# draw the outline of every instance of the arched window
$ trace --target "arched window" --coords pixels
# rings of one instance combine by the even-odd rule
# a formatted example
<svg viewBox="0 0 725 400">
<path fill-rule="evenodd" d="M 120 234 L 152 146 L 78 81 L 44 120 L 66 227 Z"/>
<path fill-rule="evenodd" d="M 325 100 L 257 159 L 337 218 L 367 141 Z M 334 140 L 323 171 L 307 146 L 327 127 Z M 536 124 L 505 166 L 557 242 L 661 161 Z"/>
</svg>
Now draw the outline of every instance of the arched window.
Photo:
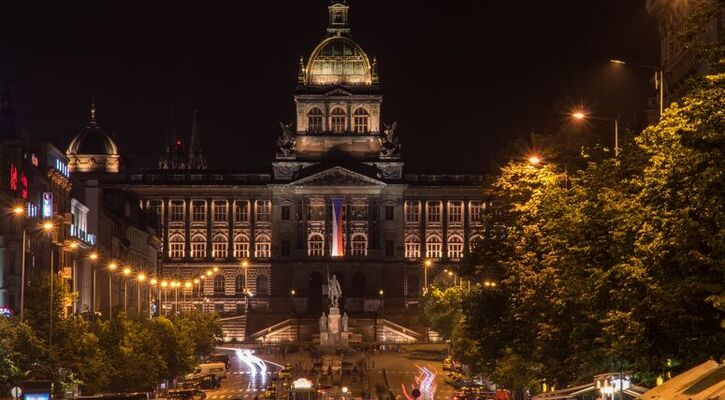
<svg viewBox="0 0 725 400">
<path fill-rule="evenodd" d="M 266 275 L 259 275 L 256 281 L 256 285 L 257 295 L 269 295 L 269 288 L 268 279 Z"/>
<path fill-rule="evenodd" d="M 339 133 L 345 132 L 347 129 L 347 118 L 345 110 L 341 107 L 337 107 L 332 110 L 330 114 L 331 128 L 332 132 Z"/>
<path fill-rule="evenodd" d="M 314 233 L 316 234 L 311 234 L 308 238 L 308 256 L 324 256 L 324 237 L 320 234 Z"/>
<path fill-rule="evenodd" d="M 420 240 L 418 235 L 407 235 L 405 238 L 405 257 L 411 259 L 415 259 L 420 258 Z"/>
<path fill-rule="evenodd" d="M 213 247 L 212 248 L 212 257 L 217 258 L 224 258 L 228 257 L 228 243 L 227 236 L 222 234 L 218 234 L 213 237 L 212 243 Z"/>
<path fill-rule="evenodd" d="M 367 256 L 367 237 L 363 234 L 358 233 L 352 236 L 352 256 Z"/>
<path fill-rule="evenodd" d="M 266 234 L 261 234 L 255 237 L 255 258 L 267 258 L 271 257 L 271 241 L 270 237 Z"/>
<path fill-rule="evenodd" d="M 225 278 L 224 276 L 220 274 L 221 275 L 216 275 L 214 279 L 214 293 L 217 294 L 224 294 L 225 290 Z"/>
<path fill-rule="evenodd" d="M 469 240 L 469 251 L 471 251 L 483 241 L 483 237 L 480 235 L 472 235 Z"/>
<path fill-rule="evenodd" d="M 235 281 L 235 292 L 238 294 L 242 294 L 244 293 L 245 285 L 245 278 L 243 274 L 240 274 L 236 276 Z"/>
<path fill-rule="evenodd" d="M 356 133 L 369 133 L 369 115 L 368 111 L 364 108 L 360 107 L 355 110 L 353 114 L 353 131 Z"/>
<path fill-rule="evenodd" d="M 427 257 L 432 258 L 438 259 L 442 257 L 442 242 L 440 236 L 436 235 L 431 235 L 428 239 L 426 245 L 426 253 Z"/>
<path fill-rule="evenodd" d="M 243 234 L 239 234 L 234 237 L 234 243 L 233 241 L 234 249 L 234 258 L 249 258 L 249 237 Z"/>
<path fill-rule="evenodd" d="M 191 258 L 206 258 L 206 239 L 202 234 L 197 234 L 192 236 L 191 243 Z"/>
<path fill-rule="evenodd" d="M 317 133 L 323 131 L 323 113 L 319 108 L 315 107 L 308 112 L 307 117 L 308 121 L 307 129 L 308 133 Z"/>
<path fill-rule="evenodd" d="M 177 234 L 173 234 L 169 239 L 169 252 L 168 254 L 170 258 L 183 258 L 185 250 L 185 243 L 183 235 Z"/>
<path fill-rule="evenodd" d="M 449 237 L 448 244 L 448 258 L 457 260 L 463 258 L 463 251 L 464 247 L 463 240 L 460 236 L 456 235 L 452 235 L 454 236 Z"/>
</svg>

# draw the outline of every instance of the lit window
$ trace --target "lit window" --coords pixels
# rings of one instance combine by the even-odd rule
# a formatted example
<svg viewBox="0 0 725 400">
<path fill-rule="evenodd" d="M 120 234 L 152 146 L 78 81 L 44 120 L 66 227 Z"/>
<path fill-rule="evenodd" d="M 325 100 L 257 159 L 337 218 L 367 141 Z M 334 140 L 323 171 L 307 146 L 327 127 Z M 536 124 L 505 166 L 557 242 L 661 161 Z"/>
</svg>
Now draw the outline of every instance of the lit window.
<svg viewBox="0 0 725 400">
<path fill-rule="evenodd" d="M 248 205 L 248 201 L 235 201 L 234 206 L 234 218 L 235 222 L 247 222 L 249 215 L 248 211 L 249 209 Z"/>
<path fill-rule="evenodd" d="M 483 204 L 482 202 L 471 202 L 470 205 L 470 220 L 473 222 L 481 222 L 482 220 Z"/>
<path fill-rule="evenodd" d="M 483 237 L 480 235 L 474 235 L 470 237 L 469 242 L 469 250 L 472 251 L 475 247 L 479 245 L 479 243 L 483 241 Z"/>
<path fill-rule="evenodd" d="M 324 237 L 320 234 L 313 234 L 309 236 L 308 243 L 308 256 L 324 256 Z"/>
<path fill-rule="evenodd" d="M 206 238 L 202 235 L 193 235 L 191 242 L 191 258 L 206 258 Z"/>
<path fill-rule="evenodd" d="M 171 201 L 169 218 L 171 222 L 184 222 L 184 201 Z"/>
<path fill-rule="evenodd" d="M 177 234 L 170 237 L 169 242 L 169 258 L 184 258 L 185 244 L 183 236 Z"/>
<path fill-rule="evenodd" d="M 369 114 L 366 109 L 362 108 L 357 108 L 353 114 L 353 131 L 357 133 L 369 133 Z"/>
<path fill-rule="evenodd" d="M 405 257 L 411 259 L 415 259 L 420 258 L 420 241 L 418 235 L 408 235 L 405 239 Z"/>
<path fill-rule="evenodd" d="M 457 260 L 463 258 L 463 250 L 464 246 L 462 238 L 456 235 L 450 237 L 448 241 L 448 258 Z"/>
<path fill-rule="evenodd" d="M 346 121 L 347 117 L 344 109 L 340 107 L 337 107 L 332 110 L 331 115 L 331 131 L 338 133 L 345 132 L 347 128 Z"/>
<path fill-rule="evenodd" d="M 223 275 L 216 275 L 214 279 L 214 293 L 217 294 L 224 294 L 225 290 L 225 279 Z"/>
<path fill-rule="evenodd" d="M 206 206 L 205 202 L 201 201 L 192 201 L 192 222 L 204 222 L 206 219 Z"/>
<path fill-rule="evenodd" d="M 255 258 L 267 258 L 271 257 L 271 239 L 266 235 L 260 235 L 256 237 L 255 246 Z"/>
<path fill-rule="evenodd" d="M 241 294 L 245 292 L 245 276 L 242 274 L 240 274 L 236 276 L 235 281 L 235 292 L 239 294 Z"/>
<path fill-rule="evenodd" d="M 462 202 L 450 202 L 449 205 L 448 223 L 459 223 L 463 220 L 462 216 L 463 208 Z"/>
<path fill-rule="evenodd" d="M 416 201 L 406 201 L 405 206 L 406 218 L 406 222 L 413 223 L 418 223 L 420 214 L 419 203 Z"/>
<path fill-rule="evenodd" d="M 307 118 L 308 118 L 308 129 L 307 129 L 309 133 L 317 133 L 323 131 L 322 121 L 323 123 L 323 112 L 318 108 L 316 107 L 309 111 Z"/>
<path fill-rule="evenodd" d="M 354 234 L 352 237 L 352 256 L 367 256 L 367 237 L 362 234 Z"/>
<path fill-rule="evenodd" d="M 249 258 L 249 240 L 247 236 L 239 234 L 234 239 L 234 258 Z"/>
<path fill-rule="evenodd" d="M 440 222 L 441 214 L 441 202 L 428 202 L 427 209 L 427 222 L 431 222 L 435 223 Z"/>
<path fill-rule="evenodd" d="M 216 201 L 213 203 L 214 213 L 214 222 L 227 222 L 227 201 Z"/>
<path fill-rule="evenodd" d="M 431 258 L 438 259 L 442 257 L 442 246 L 441 239 L 438 235 L 434 235 L 429 237 L 426 245 L 426 253 L 427 257 Z"/>
<path fill-rule="evenodd" d="M 260 201 L 256 201 L 256 221 L 261 222 L 268 222 L 270 219 L 270 201 L 262 200 L 258 200 Z"/>
<path fill-rule="evenodd" d="M 212 251 L 212 257 L 217 258 L 226 258 L 228 255 L 228 246 L 227 237 L 223 235 L 219 234 L 214 236 L 212 246 L 213 244 Z"/>
</svg>

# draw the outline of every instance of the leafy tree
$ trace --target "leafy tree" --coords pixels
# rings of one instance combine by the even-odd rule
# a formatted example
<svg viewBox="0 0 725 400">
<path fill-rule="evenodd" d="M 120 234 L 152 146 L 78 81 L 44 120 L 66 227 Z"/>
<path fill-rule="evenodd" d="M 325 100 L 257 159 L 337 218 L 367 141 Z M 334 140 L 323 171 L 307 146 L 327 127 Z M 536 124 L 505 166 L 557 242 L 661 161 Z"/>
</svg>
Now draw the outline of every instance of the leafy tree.
<svg viewBox="0 0 725 400">
<path fill-rule="evenodd" d="M 30 326 L 15 319 L 0 318 L 0 393 L 7 393 L 12 387 L 17 385 L 20 381 L 37 378 L 35 371 L 44 359 L 45 349 L 42 342 L 35 334 Z"/>
</svg>

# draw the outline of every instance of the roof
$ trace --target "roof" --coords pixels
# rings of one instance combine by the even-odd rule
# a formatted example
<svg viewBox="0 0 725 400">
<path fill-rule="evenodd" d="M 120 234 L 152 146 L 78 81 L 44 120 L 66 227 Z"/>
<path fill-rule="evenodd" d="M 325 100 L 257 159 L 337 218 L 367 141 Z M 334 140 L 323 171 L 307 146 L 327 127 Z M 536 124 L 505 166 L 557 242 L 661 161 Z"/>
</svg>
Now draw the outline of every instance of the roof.
<svg viewBox="0 0 725 400">
<path fill-rule="evenodd" d="M 358 44 L 348 37 L 340 36 L 333 36 L 325 39 L 313 50 L 306 68 L 306 82 L 310 85 L 372 85 L 372 71 L 371 64 L 367 55 Z"/>
<path fill-rule="evenodd" d="M 725 395 L 725 364 L 720 364 L 713 360 L 709 360 L 685 372 L 646 392 L 639 397 L 643 400 L 701 400 L 718 399 Z"/>
<path fill-rule="evenodd" d="M 87 127 L 86 131 L 76 136 L 71 142 L 66 152 L 69 155 L 118 155 L 118 149 L 116 143 L 93 122 Z"/>
</svg>

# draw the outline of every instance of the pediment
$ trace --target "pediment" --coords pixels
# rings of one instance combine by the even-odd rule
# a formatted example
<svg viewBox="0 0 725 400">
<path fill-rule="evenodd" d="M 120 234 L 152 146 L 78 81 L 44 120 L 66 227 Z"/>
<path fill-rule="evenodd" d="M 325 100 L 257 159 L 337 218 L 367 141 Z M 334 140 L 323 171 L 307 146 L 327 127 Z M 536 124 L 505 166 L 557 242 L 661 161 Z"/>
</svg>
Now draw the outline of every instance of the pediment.
<svg viewBox="0 0 725 400">
<path fill-rule="evenodd" d="M 339 166 L 336 166 L 309 176 L 301 178 L 289 184 L 291 186 L 386 186 L 384 182 Z"/>
<path fill-rule="evenodd" d="M 342 88 L 338 87 L 325 93 L 325 96 L 350 96 L 353 94 L 352 93 Z"/>
</svg>

